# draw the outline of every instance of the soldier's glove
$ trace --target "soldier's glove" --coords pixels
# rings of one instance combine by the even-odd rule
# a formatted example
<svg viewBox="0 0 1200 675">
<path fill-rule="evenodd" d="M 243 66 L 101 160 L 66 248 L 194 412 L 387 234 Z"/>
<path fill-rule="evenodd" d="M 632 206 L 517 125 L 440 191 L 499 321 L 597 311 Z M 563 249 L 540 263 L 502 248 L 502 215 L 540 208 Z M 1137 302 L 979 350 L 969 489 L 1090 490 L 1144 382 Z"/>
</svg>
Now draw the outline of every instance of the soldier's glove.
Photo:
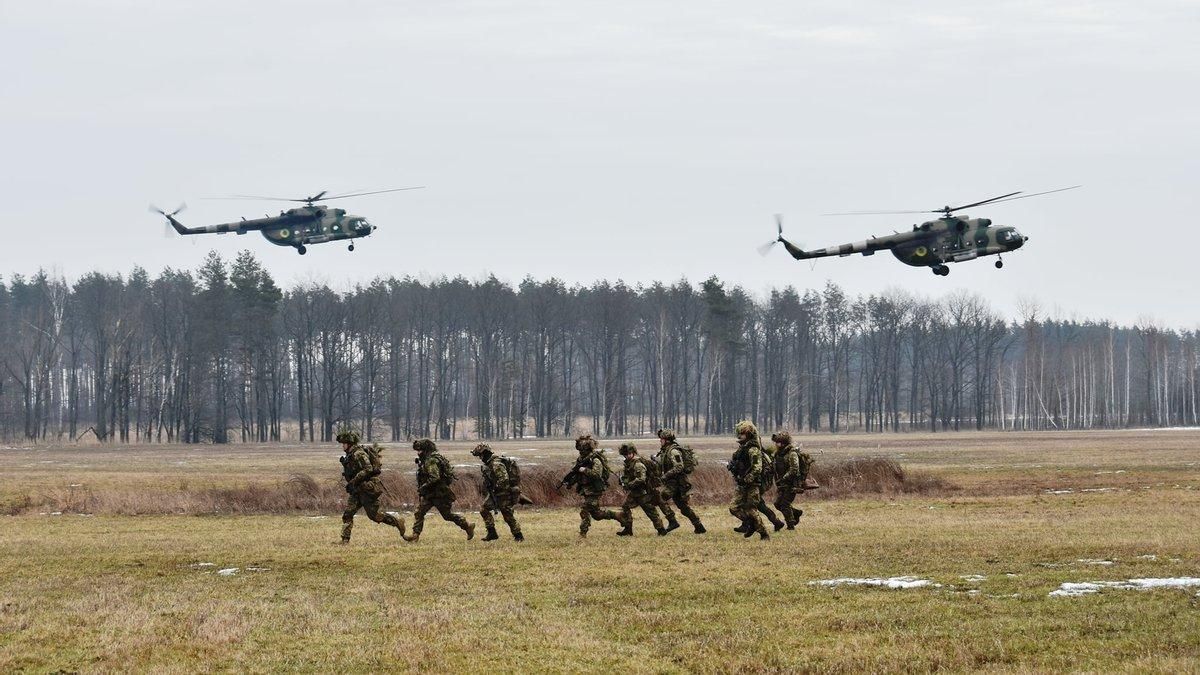
<svg viewBox="0 0 1200 675">
<path fill-rule="evenodd" d="M 349 493 L 353 492 L 353 486 L 348 481 L 345 486 L 345 490 L 348 494 Z"/>
</svg>

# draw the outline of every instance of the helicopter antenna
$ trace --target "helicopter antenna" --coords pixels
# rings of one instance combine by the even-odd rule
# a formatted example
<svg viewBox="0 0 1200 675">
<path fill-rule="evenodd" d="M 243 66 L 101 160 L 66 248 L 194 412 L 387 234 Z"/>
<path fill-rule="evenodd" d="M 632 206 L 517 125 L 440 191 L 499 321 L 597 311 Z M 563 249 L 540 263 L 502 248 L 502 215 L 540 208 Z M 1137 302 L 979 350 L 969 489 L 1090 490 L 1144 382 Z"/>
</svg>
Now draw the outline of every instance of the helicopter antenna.
<svg viewBox="0 0 1200 675">
<path fill-rule="evenodd" d="M 344 198 L 410 190 L 424 189 L 424 186 L 405 187 L 352 193 L 327 196 L 328 191 L 324 190 L 313 195 L 302 198 L 287 198 L 251 195 L 235 195 L 227 197 L 209 197 L 204 199 L 217 200 L 259 200 L 296 202 L 311 205 L 315 203 Z"/>
<path fill-rule="evenodd" d="M 1078 185 L 1028 194 L 1019 191 L 959 206 L 944 206 L 938 209 L 930 210 L 916 210 L 866 211 L 820 214 L 824 216 L 888 215 L 923 214 L 931 213 L 941 214 L 945 217 L 956 211 L 983 205 L 999 203 L 1076 189 L 1083 186 Z"/>
</svg>

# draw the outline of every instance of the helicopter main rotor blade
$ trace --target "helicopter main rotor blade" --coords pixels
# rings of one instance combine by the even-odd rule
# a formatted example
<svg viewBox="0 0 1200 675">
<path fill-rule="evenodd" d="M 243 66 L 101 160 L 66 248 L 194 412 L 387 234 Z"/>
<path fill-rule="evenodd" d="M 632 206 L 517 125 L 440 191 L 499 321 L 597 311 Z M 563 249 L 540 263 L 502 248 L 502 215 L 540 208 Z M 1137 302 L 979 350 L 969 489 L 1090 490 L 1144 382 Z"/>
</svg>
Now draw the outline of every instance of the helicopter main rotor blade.
<svg viewBox="0 0 1200 675">
<path fill-rule="evenodd" d="M 941 210 L 934 211 L 922 210 L 896 210 L 892 211 L 869 211 L 849 212 L 829 213 L 819 214 L 824 217 L 835 216 L 851 216 L 874 215 L 895 215 L 914 214 L 937 213 L 941 213 Z"/>
<path fill-rule="evenodd" d="M 998 198 L 990 201 L 987 203 L 995 203 L 1011 201 L 1049 194 L 1076 189 L 1082 187 L 1082 185 L 1077 185 L 1068 187 L 1028 194 L 1014 193 L 1017 194 L 1021 194 L 1021 196 L 1015 196 L 1008 198 Z M 957 207 L 960 208 L 967 208 L 965 207 Z"/>
<path fill-rule="evenodd" d="M 934 212 L 950 212 L 982 205 L 995 202 L 1001 200 L 1012 197 L 1022 193 L 1019 191 L 1003 195 L 972 203 L 954 207 L 947 207 Z"/>
<path fill-rule="evenodd" d="M 326 201 L 336 199 L 377 194 L 420 189 L 424 189 L 425 186 L 414 186 L 410 187 L 406 187 L 353 193 L 337 195 L 322 198 L 318 201 Z"/>
</svg>

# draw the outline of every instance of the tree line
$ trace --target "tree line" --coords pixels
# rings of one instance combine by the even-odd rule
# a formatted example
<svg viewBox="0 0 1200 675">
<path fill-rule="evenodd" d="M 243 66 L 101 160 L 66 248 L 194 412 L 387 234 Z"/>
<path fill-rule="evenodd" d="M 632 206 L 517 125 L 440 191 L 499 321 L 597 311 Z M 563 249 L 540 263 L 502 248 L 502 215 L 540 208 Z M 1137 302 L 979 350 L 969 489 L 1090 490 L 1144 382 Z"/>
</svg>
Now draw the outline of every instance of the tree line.
<svg viewBox="0 0 1200 675">
<path fill-rule="evenodd" d="M 284 291 L 249 251 L 229 263 L 213 252 L 197 271 L 166 269 L 154 277 L 138 267 L 127 275 L 90 272 L 73 283 L 45 272 L 0 280 L 0 438 L 45 441 L 73 440 L 92 435 L 104 442 L 203 442 L 330 441 L 342 425 L 356 426 L 371 440 L 569 436 L 582 431 L 611 436 L 646 434 L 666 425 L 687 433 L 726 433 L 743 417 L 799 432 L 991 429 L 1070 429 L 1197 425 L 1199 331 L 1050 318 L 1029 303 L 1008 320 L 977 294 L 961 292 L 930 300 L 900 291 L 852 297 L 832 283 L 819 290 L 776 289 L 760 299 L 715 277 L 696 285 L 685 280 L 641 286 L 601 280 L 585 286 L 528 278 L 515 285 L 495 279 L 381 277 L 344 293 L 311 281 Z"/>
</svg>

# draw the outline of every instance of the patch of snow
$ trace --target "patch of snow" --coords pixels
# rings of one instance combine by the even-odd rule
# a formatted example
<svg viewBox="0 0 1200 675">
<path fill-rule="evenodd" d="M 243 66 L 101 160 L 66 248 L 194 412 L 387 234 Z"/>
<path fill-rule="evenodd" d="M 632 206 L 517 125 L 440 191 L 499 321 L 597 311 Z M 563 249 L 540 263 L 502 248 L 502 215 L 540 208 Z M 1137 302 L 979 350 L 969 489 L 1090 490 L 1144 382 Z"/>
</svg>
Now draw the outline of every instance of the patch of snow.
<svg viewBox="0 0 1200 675">
<path fill-rule="evenodd" d="M 304 518 L 314 520 L 326 519 L 329 516 L 322 515 L 318 515 L 316 516 L 301 516 Z"/>
<path fill-rule="evenodd" d="M 1056 590 L 1049 593 L 1049 597 L 1077 597 L 1097 593 L 1103 589 L 1138 590 L 1149 590 L 1163 588 L 1184 588 L 1200 586 L 1200 578 L 1181 577 L 1179 578 L 1136 578 L 1122 581 L 1080 582 L 1065 582 Z"/>
<path fill-rule="evenodd" d="M 260 572 L 269 571 L 269 568 L 263 567 L 247 567 L 246 569 L 247 571 Z"/>
<path fill-rule="evenodd" d="M 69 484 L 69 487 L 75 488 L 76 487 L 82 487 L 82 484 L 76 483 L 74 484 Z"/>
<path fill-rule="evenodd" d="M 1118 491 L 1118 488 L 1114 487 L 1104 487 L 1100 488 L 1089 488 L 1081 489 L 1080 492 L 1109 492 Z"/>
<path fill-rule="evenodd" d="M 1154 561 L 1158 559 L 1156 554 L 1146 554 L 1144 555 L 1140 555 L 1136 556 L 1138 559 Z"/>
<path fill-rule="evenodd" d="M 199 563 L 194 563 L 189 566 L 195 568 L 210 567 L 214 567 L 216 563 L 208 562 L 197 562 Z"/>
<path fill-rule="evenodd" d="M 1055 490 L 1047 489 L 1044 493 L 1057 495 L 1074 493 L 1074 489 L 1067 489 Z"/>
<path fill-rule="evenodd" d="M 219 570 L 215 573 L 222 576 L 233 576 L 238 572 L 239 568 L 234 567 L 232 568 L 227 568 Z"/>
<path fill-rule="evenodd" d="M 978 583 L 986 580 L 988 577 L 981 575 L 967 575 L 959 577 L 963 580 L 972 583 Z"/>
<path fill-rule="evenodd" d="M 1077 559 L 1076 562 L 1087 564 L 1095 565 L 1110 566 L 1115 564 L 1115 560 L 1099 559 Z"/>
<path fill-rule="evenodd" d="M 829 587 L 835 587 L 845 585 L 856 585 L 882 587 L 893 589 L 908 589 L 929 586 L 940 587 L 940 584 L 934 584 L 931 580 L 907 576 L 886 578 L 842 578 L 813 581 L 808 584 Z"/>
<path fill-rule="evenodd" d="M 1009 578 L 1015 578 L 1021 575 L 1014 573 L 1005 573 L 1005 576 Z"/>
<path fill-rule="evenodd" d="M 60 511 L 57 511 L 49 513 L 50 516 L 60 516 L 64 514 Z"/>
</svg>

